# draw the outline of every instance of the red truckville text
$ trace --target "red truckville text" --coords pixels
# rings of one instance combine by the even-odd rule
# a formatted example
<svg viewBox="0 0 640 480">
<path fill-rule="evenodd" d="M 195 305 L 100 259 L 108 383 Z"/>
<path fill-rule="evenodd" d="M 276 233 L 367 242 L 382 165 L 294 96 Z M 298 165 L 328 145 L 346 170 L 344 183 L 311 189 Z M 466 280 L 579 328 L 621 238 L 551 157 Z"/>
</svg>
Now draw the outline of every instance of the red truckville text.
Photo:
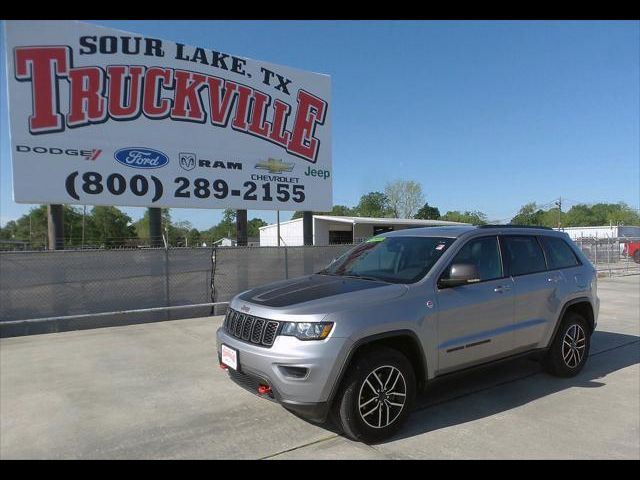
<svg viewBox="0 0 640 480">
<path fill-rule="evenodd" d="M 226 128 L 229 124 L 233 130 L 263 139 L 281 147 L 291 154 L 315 163 L 321 144 L 315 135 L 317 126 L 324 124 L 328 102 L 300 88 L 297 93 L 297 104 L 292 125 L 288 125 L 294 107 L 261 91 L 240 83 L 201 73 L 173 68 L 133 65 L 120 65 L 72 67 L 72 49 L 67 46 L 45 46 L 41 47 L 19 47 L 14 50 L 15 76 L 17 80 L 32 83 L 32 114 L 28 120 L 31 133 L 38 134 L 62 131 L 66 128 L 76 128 L 109 120 L 132 121 L 142 115 L 149 119 L 196 122 Z M 69 81 L 68 108 L 61 111 L 60 79 Z"/>
</svg>

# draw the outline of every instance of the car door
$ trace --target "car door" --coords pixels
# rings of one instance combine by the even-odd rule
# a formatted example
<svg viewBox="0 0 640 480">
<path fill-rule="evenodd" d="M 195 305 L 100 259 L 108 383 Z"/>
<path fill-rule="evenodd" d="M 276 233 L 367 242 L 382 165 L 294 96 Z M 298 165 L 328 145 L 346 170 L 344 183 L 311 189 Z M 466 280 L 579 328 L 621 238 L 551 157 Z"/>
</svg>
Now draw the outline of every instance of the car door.
<svg viewBox="0 0 640 480">
<path fill-rule="evenodd" d="M 514 318 L 513 284 L 511 279 L 505 276 L 499 247 L 498 236 L 475 237 L 461 247 L 450 263 L 443 271 L 440 277 L 447 275 L 452 264 L 460 263 L 472 263 L 477 266 L 480 278 L 478 282 L 450 288 L 437 288 L 438 316 L 438 373 L 444 373 L 487 361 L 504 355 L 513 348 L 513 337 L 511 329 Z"/>
<path fill-rule="evenodd" d="M 516 350 L 524 350 L 535 348 L 542 339 L 560 306 L 561 296 L 557 294 L 565 279 L 561 271 L 548 271 L 544 252 L 538 238 L 533 235 L 503 235 L 500 239 L 506 268 L 514 283 L 515 312 L 514 317 L 514 346 Z"/>
</svg>

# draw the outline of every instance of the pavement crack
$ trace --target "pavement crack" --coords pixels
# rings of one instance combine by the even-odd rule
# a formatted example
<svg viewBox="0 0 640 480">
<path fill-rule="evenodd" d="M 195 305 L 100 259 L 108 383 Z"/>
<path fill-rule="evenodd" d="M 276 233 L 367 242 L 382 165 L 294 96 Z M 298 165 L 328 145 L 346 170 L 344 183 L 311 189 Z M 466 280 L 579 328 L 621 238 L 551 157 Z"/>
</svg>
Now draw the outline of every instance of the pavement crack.
<svg viewBox="0 0 640 480">
<path fill-rule="evenodd" d="M 310 446 L 314 445 L 339 437 L 337 433 L 311 442 L 300 445 L 287 449 L 262 457 L 258 458 L 258 460 L 263 460 L 272 458 L 282 454 L 290 452 Z"/>
</svg>

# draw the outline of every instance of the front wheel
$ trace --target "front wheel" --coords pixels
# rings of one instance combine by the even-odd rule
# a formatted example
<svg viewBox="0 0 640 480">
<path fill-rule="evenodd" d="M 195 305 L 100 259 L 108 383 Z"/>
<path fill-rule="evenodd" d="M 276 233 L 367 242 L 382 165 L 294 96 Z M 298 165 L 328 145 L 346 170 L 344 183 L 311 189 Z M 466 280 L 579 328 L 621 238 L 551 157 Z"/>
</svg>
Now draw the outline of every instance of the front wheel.
<svg viewBox="0 0 640 480">
<path fill-rule="evenodd" d="M 635 263 L 639 263 L 640 265 L 640 250 L 636 250 L 636 252 L 634 252 L 633 259 Z"/>
<path fill-rule="evenodd" d="M 358 356 L 351 365 L 343 384 L 336 406 L 338 421 L 345 435 L 354 440 L 370 443 L 382 440 L 396 432 L 408 416 L 415 397 L 416 384 L 414 371 L 408 359 L 397 350 L 381 347 Z"/>
<path fill-rule="evenodd" d="M 545 370 L 553 375 L 564 377 L 571 377 L 577 375 L 584 366 L 588 357 L 590 348 L 590 333 L 588 325 L 586 321 L 581 315 L 572 312 L 566 315 L 558 330 L 551 346 L 543 363 Z"/>
</svg>

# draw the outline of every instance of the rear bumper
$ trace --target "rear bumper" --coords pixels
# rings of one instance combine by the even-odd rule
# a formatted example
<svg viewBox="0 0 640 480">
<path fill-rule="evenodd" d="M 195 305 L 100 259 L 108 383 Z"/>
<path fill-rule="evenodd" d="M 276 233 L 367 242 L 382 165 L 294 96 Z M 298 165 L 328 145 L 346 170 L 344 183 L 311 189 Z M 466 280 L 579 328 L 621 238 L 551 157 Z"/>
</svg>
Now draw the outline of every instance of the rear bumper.
<svg viewBox="0 0 640 480">
<path fill-rule="evenodd" d="M 257 395 L 257 388 L 261 383 L 270 386 L 272 391 L 270 399 L 278 402 L 288 409 L 310 420 L 321 422 L 325 419 L 329 409 L 331 393 L 352 342 L 345 338 L 330 338 L 320 341 L 301 341 L 293 337 L 278 336 L 271 349 L 247 343 L 229 335 L 221 327 L 217 332 L 217 350 L 219 360 L 221 356 L 221 345 L 224 344 L 238 351 L 239 372 L 228 370 L 231 380 Z M 303 377 L 293 377 L 286 372 L 289 366 L 307 370 Z"/>
</svg>

